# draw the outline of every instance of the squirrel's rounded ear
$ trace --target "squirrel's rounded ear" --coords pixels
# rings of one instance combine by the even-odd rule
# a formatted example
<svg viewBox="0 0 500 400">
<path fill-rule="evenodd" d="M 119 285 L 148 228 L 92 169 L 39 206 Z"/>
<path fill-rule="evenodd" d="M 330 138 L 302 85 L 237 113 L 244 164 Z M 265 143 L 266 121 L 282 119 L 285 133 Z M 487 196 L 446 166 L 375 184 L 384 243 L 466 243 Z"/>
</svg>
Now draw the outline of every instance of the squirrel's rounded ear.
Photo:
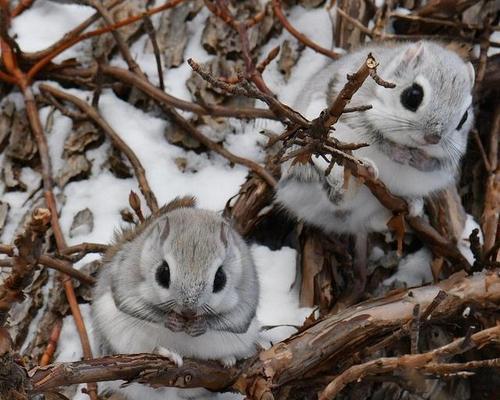
<svg viewBox="0 0 500 400">
<path fill-rule="evenodd" d="M 151 234 L 152 239 L 151 244 L 158 246 L 161 246 L 166 240 L 169 234 L 170 229 L 169 225 L 169 221 L 167 217 L 160 223 L 156 223 L 153 228 L 152 231 L 152 236 Z"/>
<path fill-rule="evenodd" d="M 157 226 L 158 231 L 159 229 L 159 235 L 160 243 L 161 243 L 165 242 L 169 234 L 170 230 L 169 219 L 167 218 L 165 218 L 164 223 L 160 225 L 159 223 Z"/>
<path fill-rule="evenodd" d="M 224 245 L 225 246 L 227 247 L 231 233 L 229 224 L 225 222 L 221 222 L 220 238 Z"/>
<path fill-rule="evenodd" d="M 471 62 L 467 62 L 467 66 L 468 74 L 472 87 L 473 86 L 475 82 L 475 71 L 473 66 Z"/>
<path fill-rule="evenodd" d="M 423 41 L 419 41 L 413 44 L 404 52 L 402 62 L 407 65 L 411 64 L 415 65 L 419 64 L 423 56 L 424 52 L 424 43 Z"/>
<path fill-rule="evenodd" d="M 408 68 L 415 68 L 422 60 L 424 53 L 424 44 L 423 40 L 418 42 L 409 44 L 405 51 L 401 54 L 400 54 L 391 61 L 388 68 L 387 67 L 386 73 L 391 72 L 398 76 L 404 75 Z"/>
</svg>

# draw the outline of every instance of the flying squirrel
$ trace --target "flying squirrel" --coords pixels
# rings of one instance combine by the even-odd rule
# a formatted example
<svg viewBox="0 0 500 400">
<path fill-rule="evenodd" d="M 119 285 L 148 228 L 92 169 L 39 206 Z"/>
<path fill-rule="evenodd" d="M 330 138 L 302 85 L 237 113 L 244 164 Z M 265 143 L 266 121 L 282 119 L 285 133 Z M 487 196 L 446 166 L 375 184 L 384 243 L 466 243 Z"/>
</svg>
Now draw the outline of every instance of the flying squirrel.
<svg viewBox="0 0 500 400">
<path fill-rule="evenodd" d="M 237 359 L 249 357 L 256 352 L 260 328 L 256 313 L 259 297 L 259 281 L 249 248 L 239 234 L 218 213 L 195 208 L 194 197 L 176 198 L 138 226 L 118 233 L 114 243 L 104 256 L 103 263 L 93 295 L 92 310 L 94 334 L 101 355 L 113 354 L 155 352 L 168 357 L 178 365 L 182 365 L 182 357 L 189 357 L 207 360 L 219 360 L 226 366 L 234 365 Z M 145 398 L 153 400 L 183 398 L 203 399 L 211 397 L 211 393 L 204 389 L 149 388 L 136 383 L 117 390 L 131 399 Z"/>
</svg>

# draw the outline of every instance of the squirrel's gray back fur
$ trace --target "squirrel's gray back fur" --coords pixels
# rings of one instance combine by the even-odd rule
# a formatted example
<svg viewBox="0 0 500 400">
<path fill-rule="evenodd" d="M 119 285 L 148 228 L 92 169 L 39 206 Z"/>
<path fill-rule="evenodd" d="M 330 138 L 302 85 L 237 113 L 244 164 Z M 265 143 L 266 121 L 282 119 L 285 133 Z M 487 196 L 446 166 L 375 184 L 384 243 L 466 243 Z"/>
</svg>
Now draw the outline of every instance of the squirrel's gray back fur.
<svg viewBox="0 0 500 400">
<path fill-rule="evenodd" d="M 380 87 L 369 77 L 353 97 L 349 105 L 353 107 L 369 104 L 374 108 L 364 112 L 355 112 L 342 115 L 331 135 L 346 143 L 369 143 L 367 147 L 354 151 L 354 155 L 371 162 L 379 177 L 393 193 L 421 205 L 421 198 L 453 183 L 458 173 L 460 160 L 466 149 L 467 135 L 473 123 L 472 98 L 471 93 L 474 81 L 474 74 L 471 64 L 465 62 L 455 53 L 434 42 L 424 41 L 416 43 L 389 43 L 371 44 L 344 56 L 340 60 L 326 63 L 313 77 L 306 81 L 293 106 L 310 118 L 318 116 L 320 110 L 329 106 L 347 81 L 347 75 L 355 72 L 371 52 L 379 64 L 378 76 L 397 85 L 395 89 Z M 313 165 L 284 163 L 276 197 L 277 201 L 295 216 L 326 231 L 354 233 L 360 231 L 385 230 L 389 214 L 365 187 L 351 177 L 345 186 L 343 167 L 335 166 L 330 176 L 325 177 L 326 163 L 318 158 L 313 158 Z M 415 88 L 423 94 L 415 111 L 408 108 L 408 89 Z"/>
<path fill-rule="evenodd" d="M 230 365 L 240 358 L 247 357 L 255 353 L 259 335 L 259 326 L 256 316 L 259 294 L 259 282 L 249 249 L 243 240 L 222 217 L 211 211 L 195 209 L 192 197 L 175 200 L 136 228 L 120 232 L 115 239 L 115 243 L 105 255 L 103 264 L 94 292 L 92 310 L 94 332 L 101 355 L 106 354 L 153 352 L 162 349 L 177 356 L 219 360 Z M 165 389 L 157 390 L 136 385 L 121 392 L 128 396 L 141 396 L 150 399 L 163 399 L 166 394 L 172 399 L 190 397 L 201 398 L 208 395 L 206 391 L 176 390 Z"/>
</svg>

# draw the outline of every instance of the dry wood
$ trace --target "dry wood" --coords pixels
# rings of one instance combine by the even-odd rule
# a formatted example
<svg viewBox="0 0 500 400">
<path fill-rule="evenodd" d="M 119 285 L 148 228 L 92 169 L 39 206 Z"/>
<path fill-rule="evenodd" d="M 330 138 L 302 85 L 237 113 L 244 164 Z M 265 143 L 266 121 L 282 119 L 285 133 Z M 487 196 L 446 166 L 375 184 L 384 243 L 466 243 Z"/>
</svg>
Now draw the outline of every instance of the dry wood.
<svg viewBox="0 0 500 400">
<path fill-rule="evenodd" d="M 350 383 L 380 374 L 382 380 L 395 380 L 391 375 L 416 366 L 422 382 L 429 377 L 456 377 L 477 369 L 499 368 L 499 358 L 443 363 L 442 355 L 459 354 L 473 347 L 498 343 L 498 327 L 493 327 L 500 300 L 498 258 L 500 243 L 498 224 L 499 201 L 498 142 L 500 113 L 497 105 L 490 124 L 479 124 L 475 139 L 482 157 L 480 168 L 486 179 L 474 177 L 474 184 L 486 189 L 481 207 L 485 243 L 482 247 L 478 235 L 470 235 L 471 248 L 476 260 L 473 269 L 491 268 L 469 277 L 459 273 L 437 285 L 391 294 L 384 298 L 363 303 L 317 321 L 310 317 L 299 333 L 233 368 L 225 369 L 214 362 L 187 360 L 183 368 L 177 368 L 161 357 L 150 355 L 115 356 L 92 360 L 89 343 L 70 276 L 92 285 L 94 278 L 72 268 L 71 263 L 60 259 L 76 260 L 88 253 L 106 251 L 106 245 L 86 243 L 67 248 L 58 219 L 49 152 L 31 83 L 35 79 L 49 77 L 67 85 L 96 89 L 91 109 L 95 111 L 101 88 L 110 87 L 119 91 L 131 86 L 140 90 L 151 105 L 154 100 L 173 122 L 209 148 L 232 162 L 247 166 L 252 172 L 235 200 L 228 202 L 227 211 L 232 214 L 236 227 L 242 234 L 250 235 L 257 224 L 267 218 L 279 169 L 278 161 L 293 158 L 305 160 L 312 154 L 328 156 L 364 182 L 383 205 L 393 212 L 392 226 L 397 232 L 401 246 L 405 221 L 434 253 L 435 278 L 439 279 L 444 256 L 450 261 L 452 270 L 472 270 L 455 246 L 463 231 L 464 216 L 459 196 L 451 192 L 429 202 L 432 226 L 421 218 L 409 217 L 407 202 L 392 195 L 382 183 L 374 180 L 368 167 L 349 154 L 364 144 L 347 144 L 328 139 L 328 131 L 343 113 L 367 110 L 370 106 L 346 108 L 351 97 L 369 75 L 381 86 L 391 86 L 376 74 L 376 61 L 368 61 L 352 77 L 331 108 L 312 122 L 276 99 L 261 74 L 278 52 L 276 47 L 259 64 L 256 60 L 260 50 L 252 41 L 253 29 L 269 23 L 271 6 L 279 23 L 303 44 L 334 59 L 338 54 L 319 46 L 293 27 L 286 18 L 280 1 L 274 1 L 239 20 L 232 4 L 226 0 L 205 0 L 206 7 L 233 30 L 238 41 L 234 47 L 243 60 L 244 70 L 236 78 L 225 81 L 198 68 L 199 75 L 222 91 L 265 101 L 270 110 L 191 103 L 171 96 L 151 84 L 132 57 L 128 43 L 118 29 L 140 21 L 153 43 L 160 79 L 162 74 L 158 48 L 148 16 L 179 5 L 183 0 L 171 0 L 146 11 L 115 22 L 109 11 L 123 1 L 110 1 L 105 8 L 100 1 L 88 0 L 98 11 L 51 46 L 37 53 L 23 53 L 8 31 L 11 19 L 30 7 L 33 1 L 21 0 L 11 11 L 7 0 L 0 0 L 0 41 L 1 47 L 0 96 L 17 86 L 24 98 L 30 131 L 36 142 L 40 159 L 45 200 L 52 216 L 52 227 L 57 247 L 54 254 L 42 254 L 36 247 L 30 250 L 25 277 L 14 290 L 19 294 L 37 263 L 66 272 L 54 284 L 54 298 L 43 313 L 40 329 L 26 352 L 39 360 L 42 345 L 49 343 L 41 361 L 42 366 L 53 356 L 60 331 L 62 317 L 70 306 L 81 339 L 85 360 L 32 370 L 32 381 L 37 391 L 73 383 L 122 378 L 151 384 L 191 387 L 205 386 L 214 390 L 238 390 L 253 399 L 300 398 L 293 390 L 300 386 L 309 393 L 324 389 L 333 374 L 337 375 L 324 392 L 324 398 L 331 398 Z M 480 44 L 476 93 L 481 102 L 486 104 L 495 96 L 498 80 L 498 56 L 488 57 L 488 50 L 499 45 L 490 40 L 491 32 L 498 30 L 486 9 L 474 19 L 469 12 L 480 4 L 475 0 L 435 0 L 425 3 L 408 1 L 403 5 L 414 9 L 409 15 L 395 13 L 396 2 L 386 2 L 379 9 L 371 2 L 354 1 L 339 1 L 337 27 L 347 43 L 336 40 L 337 46 L 358 45 L 364 35 L 379 39 L 451 38 Z M 178 113 L 177 109 L 190 111 L 197 115 L 277 119 L 286 124 L 286 132 L 270 140 L 270 146 L 279 142 L 302 147 L 290 154 L 280 153 L 263 166 L 233 154 L 201 134 L 197 127 Z M 299 249 L 308 262 L 302 285 L 302 300 L 309 305 L 319 302 L 323 316 L 335 301 L 333 270 L 325 262 L 326 255 L 310 241 Z M 58 66 L 53 63 L 54 57 L 75 43 L 111 32 L 130 71 L 106 65 L 106 59 L 84 69 L 76 59 Z M 24 373 L 14 361 L 11 342 L 2 328 L 0 338 L 0 391 L 10 399 L 26 399 Z M 439 319 L 454 327 L 471 318 L 484 330 L 447 344 L 418 355 L 423 337 L 430 327 L 429 320 Z M 0 244 L 0 251 L 12 258 L 0 260 L 8 275 L 15 276 L 22 256 L 15 247 Z M 411 354 L 367 362 L 367 357 L 405 343 L 409 337 Z M 22 188 L 24 184 L 19 178 L 21 166 L 6 161 L 6 180 L 12 174 L 10 189 Z M 1 305 L 7 310 L 18 298 L 0 286 Z M 392 34 L 385 33 L 393 19 L 412 26 Z M 86 113 L 75 113 L 54 101 L 59 109 L 77 121 Z M 106 27 L 83 33 L 98 18 L 104 19 Z M 470 317 L 457 318 L 469 304 L 475 304 Z M 132 202 L 138 215 L 142 215 L 139 198 L 134 196 Z M 473 357 L 491 357 L 490 352 L 468 352 Z M 36 149 L 33 145 L 28 158 L 36 164 Z M 372 12 L 376 15 L 373 29 L 368 28 Z M 92 398 L 97 398 L 94 384 L 88 389 Z M 300 3 L 317 6 L 321 1 L 304 1 Z M 150 201 L 155 209 L 154 195 L 149 188 Z M 81 157 L 86 144 L 74 154 Z M 271 29 L 269 24 L 264 30 L 267 36 Z"/>
<path fill-rule="evenodd" d="M 179 99 L 164 92 L 157 88 L 148 81 L 143 79 L 124 69 L 106 65 L 102 65 L 102 71 L 104 74 L 114 78 L 127 84 L 132 85 L 157 101 L 167 105 L 187 111 L 190 111 L 200 115 L 205 115 L 229 117 L 233 117 L 242 119 L 251 118 L 259 118 L 276 119 L 274 113 L 269 110 L 254 108 L 232 108 L 216 105 L 209 105 L 205 104 L 201 105 Z"/>
<path fill-rule="evenodd" d="M 359 353 L 367 344 L 412 320 L 414 306 L 418 304 L 425 309 L 434 302 L 441 290 L 449 296 L 431 314 L 437 319 L 461 310 L 471 301 L 489 303 L 492 308 L 500 305 L 500 278 L 497 271 L 468 276 L 458 273 L 437 285 L 413 289 L 380 299 L 366 302 L 320 321 L 283 342 L 263 351 L 255 358 L 231 368 L 224 368 L 215 362 L 185 360 L 183 367 L 174 367 L 170 361 L 160 356 L 150 355 L 129 355 L 111 356 L 89 361 L 56 364 L 30 370 L 30 379 L 35 391 L 44 391 L 58 386 L 84 382 L 122 379 L 130 382 L 135 381 L 161 386 L 192 387 L 204 387 L 220 391 L 233 389 L 248 394 L 255 389 L 255 382 L 259 382 L 261 392 L 269 394 L 280 387 L 320 374 L 334 365 L 347 365 L 353 362 L 353 354 Z M 440 349 L 422 354 L 404 356 L 410 365 L 412 360 L 424 360 L 436 369 L 436 355 L 448 354 L 462 344 L 464 340 L 458 340 Z M 500 327 L 493 327 L 471 336 L 472 344 L 486 343 L 498 335 Z"/>
<path fill-rule="evenodd" d="M 484 250 L 487 254 L 494 246 L 498 235 L 498 231 L 500 208 L 500 168 L 498 164 L 498 144 L 500 140 L 500 105 L 497 104 L 494 114 L 490 136 L 490 140 L 489 155 L 488 159 L 490 168 L 488 177 L 486 183 L 486 188 L 484 209 L 481 220 L 485 241 L 484 246 Z"/>
<path fill-rule="evenodd" d="M 331 382 L 319 396 L 319 400 L 331 400 L 348 384 L 355 381 L 360 381 L 365 377 L 369 375 L 392 372 L 398 369 L 421 369 L 425 370 L 427 366 L 431 364 L 434 371 L 439 370 L 439 362 L 443 357 L 447 357 L 464 352 L 472 347 L 480 347 L 491 342 L 498 342 L 500 339 L 500 326 L 496 326 L 481 331 L 471 336 L 471 346 L 464 347 L 465 338 L 456 339 L 452 343 L 426 353 L 420 354 L 405 355 L 400 357 L 386 358 L 375 359 L 364 364 L 354 366 L 345 371 Z M 493 368 L 499 362 L 490 362 L 493 360 L 488 360 Z M 466 370 L 469 368 L 461 368 L 457 364 L 456 370 Z M 481 365 L 487 365 L 486 362 Z"/>
</svg>

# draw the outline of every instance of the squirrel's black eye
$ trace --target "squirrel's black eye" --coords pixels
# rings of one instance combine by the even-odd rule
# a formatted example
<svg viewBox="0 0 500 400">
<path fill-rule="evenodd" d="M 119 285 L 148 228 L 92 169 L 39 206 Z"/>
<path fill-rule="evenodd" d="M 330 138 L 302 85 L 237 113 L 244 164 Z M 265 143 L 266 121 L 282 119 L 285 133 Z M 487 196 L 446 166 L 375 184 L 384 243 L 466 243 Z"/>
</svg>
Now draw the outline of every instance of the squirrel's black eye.
<svg viewBox="0 0 500 400">
<path fill-rule="evenodd" d="M 221 265 L 216 272 L 214 280 L 213 288 L 213 292 L 216 293 L 221 291 L 225 286 L 227 279 L 226 275 Z"/>
<path fill-rule="evenodd" d="M 401 102 L 404 107 L 411 111 L 416 111 L 420 105 L 422 101 L 424 94 L 423 89 L 418 83 L 413 83 L 413 85 L 407 88 L 402 92 L 401 97 Z"/>
<path fill-rule="evenodd" d="M 459 123 L 456 129 L 456 130 L 460 130 L 461 129 L 463 125 L 466 121 L 468 117 L 468 111 L 466 110 Z"/>
<path fill-rule="evenodd" d="M 156 272 L 156 279 L 159 284 L 160 285 L 168 289 L 170 284 L 170 271 L 168 263 L 164 260 L 163 262 L 158 268 Z"/>
</svg>

